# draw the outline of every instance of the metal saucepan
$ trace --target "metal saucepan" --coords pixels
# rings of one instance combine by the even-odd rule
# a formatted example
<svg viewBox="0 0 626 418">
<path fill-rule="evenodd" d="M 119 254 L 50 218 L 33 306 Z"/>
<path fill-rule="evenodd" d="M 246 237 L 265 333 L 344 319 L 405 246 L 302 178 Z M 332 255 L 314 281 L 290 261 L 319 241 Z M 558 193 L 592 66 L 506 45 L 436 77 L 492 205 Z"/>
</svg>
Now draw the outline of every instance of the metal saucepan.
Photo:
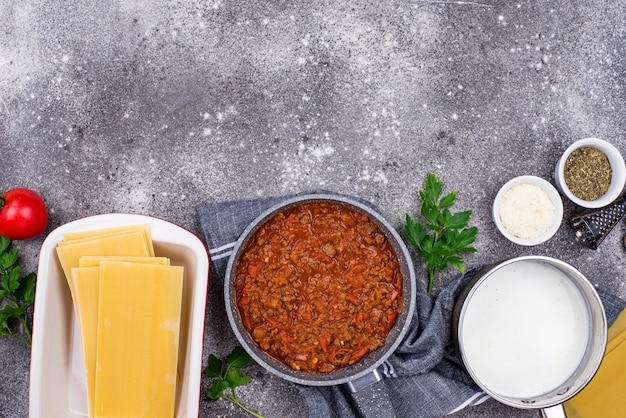
<svg viewBox="0 0 626 418">
<path fill-rule="evenodd" d="M 231 326 L 237 338 L 243 347 L 253 358 L 259 364 L 272 373 L 282 378 L 302 385 L 325 386 L 347 384 L 353 392 L 359 390 L 380 379 L 376 370 L 392 353 L 399 344 L 408 330 L 415 308 L 416 290 L 415 275 L 409 252 L 401 238 L 391 225 L 379 214 L 367 205 L 350 198 L 329 194 L 309 194 L 295 197 L 267 210 L 246 228 L 237 242 L 227 266 L 224 289 L 226 309 Z M 259 348 L 243 325 L 238 311 L 233 283 L 237 263 L 249 240 L 262 225 L 278 213 L 298 205 L 315 202 L 327 202 L 344 206 L 364 214 L 379 227 L 391 244 L 397 256 L 403 277 L 403 305 L 402 310 L 388 336 L 384 345 L 354 365 L 330 373 L 318 374 L 297 371 L 278 361 Z"/>
<path fill-rule="evenodd" d="M 583 389 L 595 374 L 603 358 L 607 339 L 606 317 L 601 300 L 590 282 L 577 270 L 568 264 L 556 259 L 540 256 L 525 256 L 497 263 L 482 269 L 462 291 L 454 306 L 452 334 L 465 367 L 472 378 L 488 395 L 505 404 L 522 409 L 540 409 L 544 417 L 565 417 L 561 404 Z"/>
</svg>

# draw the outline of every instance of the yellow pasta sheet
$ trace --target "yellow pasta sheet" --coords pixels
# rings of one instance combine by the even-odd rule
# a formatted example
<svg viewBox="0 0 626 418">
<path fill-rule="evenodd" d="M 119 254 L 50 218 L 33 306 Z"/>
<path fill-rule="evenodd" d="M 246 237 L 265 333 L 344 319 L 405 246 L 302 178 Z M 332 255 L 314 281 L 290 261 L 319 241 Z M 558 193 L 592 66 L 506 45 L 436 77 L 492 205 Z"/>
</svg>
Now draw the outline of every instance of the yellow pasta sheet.
<svg viewBox="0 0 626 418">
<path fill-rule="evenodd" d="M 183 267 L 102 261 L 100 267 L 95 384 L 94 407 L 96 418 L 148 417 L 173 417 L 175 405 L 183 275 Z"/>
<path fill-rule="evenodd" d="M 626 402 L 624 398 L 624 388 L 626 388 L 626 311 L 623 311 L 609 330 L 607 348 L 601 365 L 597 373 L 586 387 L 564 405 L 568 418 L 621 418 L 626 417 Z"/>
</svg>

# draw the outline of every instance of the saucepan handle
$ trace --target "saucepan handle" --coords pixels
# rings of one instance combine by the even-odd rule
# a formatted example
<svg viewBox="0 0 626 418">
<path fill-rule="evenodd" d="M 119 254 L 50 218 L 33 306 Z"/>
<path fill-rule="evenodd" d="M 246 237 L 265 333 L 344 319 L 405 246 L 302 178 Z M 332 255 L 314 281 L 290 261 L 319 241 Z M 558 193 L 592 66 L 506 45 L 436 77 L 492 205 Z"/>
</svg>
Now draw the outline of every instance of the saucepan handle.
<svg viewBox="0 0 626 418">
<path fill-rule="evenodd" d="M 396 417 L 388 391 L 382 380 L 381 374 L 375 368 L 371 373 L 351 381 L 346 384 L 349 389 L 361 416 L 365 418 L 394 418 Z"/>
<path fill-rule="evenodd" d="M 564 408 L 562 404 L 560 404 L 547 408 L 545 408 L 540 410 L 540 414 L 542 418 L 566 418 L 566 416 Z"/>
</svg>

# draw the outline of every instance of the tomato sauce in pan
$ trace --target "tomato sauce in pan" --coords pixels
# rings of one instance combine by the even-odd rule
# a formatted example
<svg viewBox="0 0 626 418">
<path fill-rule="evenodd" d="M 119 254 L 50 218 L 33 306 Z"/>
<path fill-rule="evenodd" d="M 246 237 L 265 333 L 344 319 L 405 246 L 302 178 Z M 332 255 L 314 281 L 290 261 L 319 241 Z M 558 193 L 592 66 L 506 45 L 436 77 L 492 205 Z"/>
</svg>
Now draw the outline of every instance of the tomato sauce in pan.
<svg viewBox="0 0 626 418">
<path fill-rule="evenodd" d="M 383 345 L 403 306 L 402 275 L 397 257 L 390 243 L 379 228 L 366 215 L 338 204 L 319 202 L 302 204 L 279 213 L 262 225 L 244 248 L 235 272 L 234 285 L 237 305 L 243 324 L 260 348 L 276 359 L 294 369 L 314 373 L 328 373 L 356 363 Z"/>
</svg>

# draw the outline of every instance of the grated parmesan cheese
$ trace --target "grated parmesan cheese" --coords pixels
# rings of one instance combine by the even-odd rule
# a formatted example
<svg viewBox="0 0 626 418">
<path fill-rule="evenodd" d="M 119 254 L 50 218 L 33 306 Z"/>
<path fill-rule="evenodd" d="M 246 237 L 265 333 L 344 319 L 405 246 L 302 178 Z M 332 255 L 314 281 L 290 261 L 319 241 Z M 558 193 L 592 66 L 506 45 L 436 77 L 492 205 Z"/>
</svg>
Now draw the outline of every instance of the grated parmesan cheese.
<svg viewBox="0 0 626 418">
<path fill-rule="evenodd" d="M 554 224 L 556 213 L 556 209 L 552 201 L 546 192 L 540 187 L 533 184 L 526 183 L 522 183 L 511 187 L 504 194 L 500 203 L 499 210 L 499 216 L 502 224 L 508 232 L 517 237 L 524 239 L 530 239 L 538 237 L 545 233 Z"/>
</svg>

